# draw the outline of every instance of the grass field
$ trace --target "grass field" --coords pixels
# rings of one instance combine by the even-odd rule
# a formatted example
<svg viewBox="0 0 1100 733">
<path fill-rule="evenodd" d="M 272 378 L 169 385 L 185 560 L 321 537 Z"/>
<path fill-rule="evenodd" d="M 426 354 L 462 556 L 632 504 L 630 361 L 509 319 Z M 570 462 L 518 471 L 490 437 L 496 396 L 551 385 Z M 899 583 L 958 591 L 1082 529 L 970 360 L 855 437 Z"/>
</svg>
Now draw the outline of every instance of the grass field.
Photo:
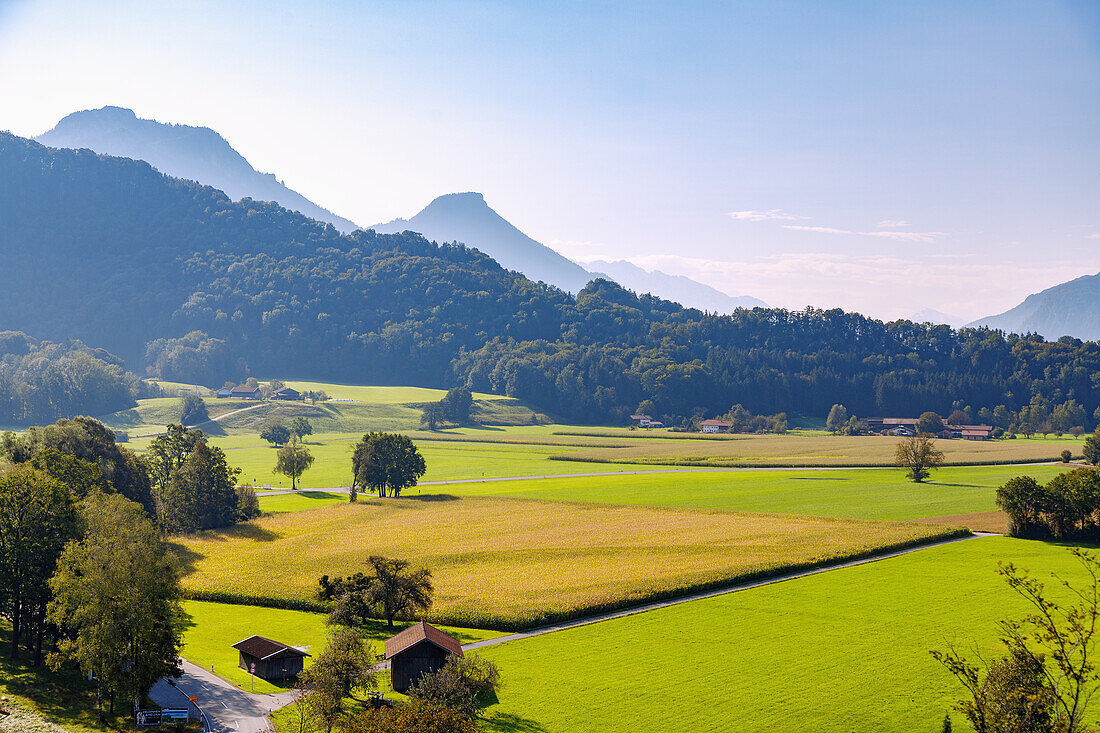
<svg viewBox="0 0 1100 733">
<path fill-rule="evenodd" d="M 498 663 L 505 686 L 490 714 L 488 729 L 559 732 L 714 731 L 910 732 L 939 730 L 945 713 L 963 692 L 929 655 L 929 650 L 956 642 L 963 651 L 977 640 L 986 652 L 998 652 L 996 621 L 1023 613 L 1024 607 L 995 573 L 997 561 L 1006 560 L 1041 574 L 1055 569 L 1073 578 L 1078 565 L 1065 549 L 1052 545 L 1005 538 L 981 538 L 924 550 L 899 557 L 487 648 L 480 653 Z M 951 714 L 957 731 L 966 728 L 958 712 Z"/>
<path fill-rule="evenodd" d="M 416 440 L 418 447 L 425 459 L 428 469 L 423 481 L 474 479 L 486 477 L 567 474 L 600 471 L 630 470 L 630 466 L 593 467 L 590 463 L 548 460 L 549 456 L 563 453 L 561 447 L 460 442 L 438 442 Z M 309 436 L 306 446 L 316 460 L 299 482 L 302 488 L 332 488 L 349 486 L 351 475 L 351 453 L 361 434 L 350 436 L 338 433 Z M 242 468 L 240 480 L 262 486 L 290 488 L 290 480 L 272 472 L 278 450 L 254 435 L 231 435 L 223 437 L 212 437 L 210 442 L 226 451 L 230 464 Z M 144 448 L 149 441 L 135 440 L 134 447 Z"/>
<path fill-rule="evenodd" d="M 309 599 L 321 574 L 346 575 L 363 569 L 368 554 L 402 557 L 433 571 L 436 593 L 432 616 L 471 627 L 500 628 L 535 623 L 547 617 L 579 615 L 587 609 L 612 606 L 801 564 L 816 563 L 943 534 L 943 529 L 919 524 L 860 522 L 838 519 L 508 499 L 438 495 L 432 497 L 372 500 L 357 504 L 330 504 L 312 510 L 277 514 L 229 529 L 180 538 L 176 545 L 188 570 L 183 583 L 189 589 Z"/>
<path fill-rule="evenodd" d="M 298 611 L 192 601 L 183 604 L 192 621 L 184 636 L 183 657 L 248 690 L 254 689 L 259 693 L 275 692 L 287 688 L 252 676 L 238 667 L 238 653 L 231 645 L 255 633 L 304 650 L 314 655 L 324 648 L 331 630 L 325 623 L 325 615 Z M 367 642 L 376 648 L 373 653 L 381 653 L 382 642 L 408 624 L 399 624 L 391 630 L 382 622 L 361 628 Z M 496 636 L 499 632 L 449 627 L 441 627 L 464 644 Z M 306 666 L 312 661 L 307 657 Z"/>
<path fill-rule="evenodd" d="M 96 695 L 94 686 L 86 681 L 75 668 L 53 673 L 47 667 L 32 668 L 26 660 L 12 661 L 9 657 L 11 628 L 7 621 L 0 620 L 0 707 L 5 707 L 4 700 L 17 704 L 26 710 L 38 713 L 49 721 L 73 733 L 101 733 L 106 729 L 122 730 L 128 727 L 124 705 L 116 707 L 119 716 L 108 716 L 109 729 L 99 724 L 96 709 Z M 7 733 L 50 733 L 58 729 L 37 727 L 39 721 L 20 715 L 8 719 L 0 718 L 0 731 Z"/>
<path fill-rule="evenodd" d="M 500 482 L 479 482 L 420 488 L 424 495 L 435 493 L 463 496 L 494 496 L 546 500 L 674 507 L 679 508 L 801 514 L 876 520 L 910 520 L 949 517 L 940 523 L 988 530 L 989 526 L 970 523 L 964 516 L 995 511 L 995 490 L 1015 475 L 1031 475 L 1044 483 L 1066 468 L 1059 466 L 948 467 L 936 471 L 931 480 L 918 485 L 906 480 L 899 469 L 887 469 L 680 471 L 665 473 L 537 479 Z M 300 511 L 328 503 L 347 502 L 346 495 L 318 492 L 302 495 L 261 497 L 261 508 L 266 512 Z"/>
<path fill-rule="evenodd" d="M 995 510 L 995 489 L 1016 475 L 1031 475 L 1044 482 L 1068 468 L 1061 465 L 1032 465 L 1028 466 L 947 467 L 934 471 L 932 479 L 919 485 L 907 480 L 900 469 L 874 469 L 679 471 L 660 473 L 475 483 L 423 489 L 427 491 L 442 489 L 463 496 L 504 496 L 551 500 L 600 502 L 699 509 L 786 513 L 882 520 L 906 520 Z"/>
<path fill-rule="evenodd" d="M 830 466 L 893 465 L 898 438 L 878 436 L 835 436 L 761 435 L 719 440 L 669 441 L 639 440 L 629 447 L 593 449 L 569 454 L 572 459 L 613 462 L 703 465 L 813 465 Z M 946 464 L 957 464 L 1044 460 L 1057 460 L 1062 447 L 1046 441 L 1004 440 L 985 441 L 937 440 L 935 445 L 945 454 Z M 1080 456 L 1080 442 L 1074 454 Z"/>
</svg>

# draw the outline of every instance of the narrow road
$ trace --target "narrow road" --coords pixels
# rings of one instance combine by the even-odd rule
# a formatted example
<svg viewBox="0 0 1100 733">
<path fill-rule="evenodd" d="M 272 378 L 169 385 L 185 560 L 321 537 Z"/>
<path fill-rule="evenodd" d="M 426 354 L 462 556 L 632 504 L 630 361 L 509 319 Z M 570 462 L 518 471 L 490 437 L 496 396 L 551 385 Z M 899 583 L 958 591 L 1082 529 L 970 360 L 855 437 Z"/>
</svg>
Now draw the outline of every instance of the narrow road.
<svg viewBox="0 0 1100 733">
<path fill-rule="evenodd" d="M 794 572 L 767 579 L 742 584 L 663 601 L 656 602 L 632 608 L 585 618 L 532 630 L 484 640 L 463 645 L 463 650 L 468 651 L 507 642 L 524 639 L 646 612 L 680 604 L 760 587 L 823 573 L 879 561 L 931 548 L 988 536 L 999 536 L 993 533 L 978 532 L 967 536 L 934 542 L 865 558 L 807 570 Z"/>
<path fill-rule="evenodd" d="M 189 429 L 201 428 L 201 426 L 219 422 L 235 415 L 262 407 L 269 403 L 261 402 L 260 403 L 226 413 L 194 425 L 184 426 Z M 167 431 L 157 431 L 159 432 L 132 436 L 134 438 L 156 437 L 165 433 Z"/>
<path fill-rule="evenodd" d="M 183 659 L 183 676 L 174 681 L 174 686 L 165 679 L 158 681 L 150 695 L 154 702 L 164 707 L 185 708 L 189 696 L 197 697 L 197 705 L 204 715 L 207 722 L 206 730 L 212 733 L 257 733 L 273 730 L 267 715 L 290 703 L 293 698 L 293 691 L 267 695 L 257 694 L 243 690 L 203 668 Z"/>
</svg>

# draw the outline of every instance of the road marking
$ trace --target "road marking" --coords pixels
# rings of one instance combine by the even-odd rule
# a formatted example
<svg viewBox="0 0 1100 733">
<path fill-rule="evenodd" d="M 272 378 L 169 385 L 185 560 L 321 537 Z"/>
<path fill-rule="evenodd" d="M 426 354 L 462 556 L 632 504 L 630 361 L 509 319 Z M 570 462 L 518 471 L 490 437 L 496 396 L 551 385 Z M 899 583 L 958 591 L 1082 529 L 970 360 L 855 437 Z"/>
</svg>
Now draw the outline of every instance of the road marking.
<svg viewBox="0 0 1100 733">
<path fill-rule="evenodd" d="M 228 707 L 226 703 L 224 702 L 222 702 L 224 708 L 227 709 L 228 709 Z"/>
</svg>

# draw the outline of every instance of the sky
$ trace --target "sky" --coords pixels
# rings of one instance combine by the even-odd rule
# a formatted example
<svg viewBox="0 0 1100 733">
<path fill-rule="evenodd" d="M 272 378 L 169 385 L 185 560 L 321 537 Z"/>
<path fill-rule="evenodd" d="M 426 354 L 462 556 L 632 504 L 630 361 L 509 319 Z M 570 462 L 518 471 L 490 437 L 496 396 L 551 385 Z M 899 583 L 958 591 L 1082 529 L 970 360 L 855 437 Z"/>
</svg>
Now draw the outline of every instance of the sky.
<svg viewBox="0 0 1100 733">
<path fill-rule="evenodd" d="M 784 307 L 839 307 L 886 319 L 931 308 L 967 320 L 1004 311 L 1028 294 L 1100 269 L 1100 2 L 927 0 L 922 2 L 504 2 L 256 2 L 0 0 L 0 128 L 28 137 L 43 133 L 69 112 L 118 104 L 148 119 L 213 127 L 259 170 L 272 173 L 317 203 L 364 226 L 414 214 L 438 194 L 479 190 L 494 209 L 529 235 L 578 260 L 624 259 Z"/>
</svg>

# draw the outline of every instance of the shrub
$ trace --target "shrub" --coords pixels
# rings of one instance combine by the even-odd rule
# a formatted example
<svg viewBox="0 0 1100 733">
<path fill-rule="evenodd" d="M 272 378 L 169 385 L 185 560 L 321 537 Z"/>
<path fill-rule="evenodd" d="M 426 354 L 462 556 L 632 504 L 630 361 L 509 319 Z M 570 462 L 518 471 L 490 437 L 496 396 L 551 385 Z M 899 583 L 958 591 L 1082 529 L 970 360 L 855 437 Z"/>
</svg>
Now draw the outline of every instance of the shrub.
<svg viewBox="0 0 1100 733">
<path fill-rule="evenodd" d="M 1063 463 L 1069 463 L 1072 458 L 1072 451 L 1066 449 L 1061 452 L 1061 459 Z"/>
</svg>

